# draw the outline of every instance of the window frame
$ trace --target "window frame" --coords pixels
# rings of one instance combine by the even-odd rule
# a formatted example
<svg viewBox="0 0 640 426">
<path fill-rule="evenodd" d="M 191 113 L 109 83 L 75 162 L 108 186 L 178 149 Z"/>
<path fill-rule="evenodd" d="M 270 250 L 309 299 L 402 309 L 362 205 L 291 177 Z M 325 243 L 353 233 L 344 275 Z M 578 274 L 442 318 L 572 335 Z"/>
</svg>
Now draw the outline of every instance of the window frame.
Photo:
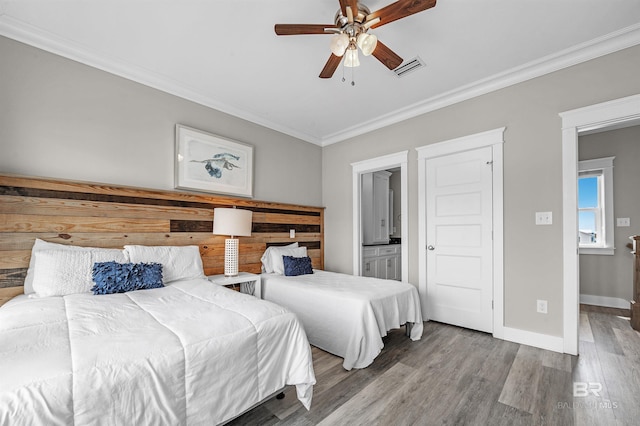
<svg viewBox="0 0 640 426">
<path fill-rule="evenodd" d="M 578 235 L 578 246 L 580 255 L 581 254 L 613 255 L 615 250 L 614 231 L 614 208 L 613 185 L 613 161 L 616 157 L 606 157 L 590 160 L 583 160 L 578 162 L 578 178 L 598 176 L 598 208 L 580 209 L 578 206 L 578 211 L 596 210 L 601 213 L 596 215 L 596 223 L 598 230 L 603 237 L 601 241 L 597 244 L 580 244 Z"/>
</svg>

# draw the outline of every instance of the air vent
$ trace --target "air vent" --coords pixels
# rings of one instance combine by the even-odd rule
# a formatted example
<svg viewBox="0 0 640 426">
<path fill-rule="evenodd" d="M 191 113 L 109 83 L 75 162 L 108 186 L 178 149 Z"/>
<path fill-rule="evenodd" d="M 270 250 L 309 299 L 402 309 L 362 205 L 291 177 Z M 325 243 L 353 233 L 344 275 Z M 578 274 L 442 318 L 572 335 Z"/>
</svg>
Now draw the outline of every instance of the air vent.
<svg viewBox="0 0 640 426">
<path fill-rule="evenodd" d="M 402 77 L 412 72 L 425 67 L 424 61 L 420 57 L 416 57 L 412 59 L 393 70 L 393 71 L 398 77 Z"/>
</svg>

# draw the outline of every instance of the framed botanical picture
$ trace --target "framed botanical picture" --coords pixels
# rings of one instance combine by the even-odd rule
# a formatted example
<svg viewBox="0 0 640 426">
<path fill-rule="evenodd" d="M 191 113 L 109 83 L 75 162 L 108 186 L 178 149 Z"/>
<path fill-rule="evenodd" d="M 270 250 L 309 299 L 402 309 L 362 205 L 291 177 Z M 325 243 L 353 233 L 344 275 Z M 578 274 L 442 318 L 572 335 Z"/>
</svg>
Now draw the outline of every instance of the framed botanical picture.
<svg viewBox="0 0 640 426">
<path fill-rule="evenodd" d="M 248 197 L 252 197 L 253 169 L 253 147 L 246 144 L 177 124 L 176 129 L 175 174 L 175 187 L 181 189 L 188 189 Z"/>
</svg>

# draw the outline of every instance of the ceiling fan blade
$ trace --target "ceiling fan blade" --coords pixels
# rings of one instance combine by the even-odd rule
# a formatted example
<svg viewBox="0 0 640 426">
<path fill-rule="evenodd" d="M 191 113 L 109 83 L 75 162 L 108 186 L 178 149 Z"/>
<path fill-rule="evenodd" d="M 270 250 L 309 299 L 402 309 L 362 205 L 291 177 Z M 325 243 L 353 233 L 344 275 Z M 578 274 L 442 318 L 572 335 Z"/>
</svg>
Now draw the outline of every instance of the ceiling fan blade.
<svg viewBox="0 0 640 426">
<path fill-rule="evenodd" d="M 415 14 L 433 7 L 436 5 L 436 0 L 399 0 L 371 13 L 367 17 L 367 21 L 380 17 L 380 22 L 371 26 L 371 28 L 376 28 L 402 18 Z"/>
<path fill-rule="evenodd" d="M 384 44 L 378 40 L 376 47 L 372 53 L 373 56 L 381 62 L 388 68 L 392 70 L 398 67 L 403 61 L 403 59 Z"/>
<path fill-rule="evenodd" d="M 357 8 L 358 1 L 356 0 L 339 0 L 342 13 L 342 15 L 346 17 L 347 15 L 347 9 L 346 11 L 347 6 L 351 7 L 351 9 L 354 15 L 358 15 L 358 6 Z"/>
<path fill-rule="evenodd" d="M 338 56 L 331 54 L 330 58 L 325 65 L 319 76 L 321 78 L 331 78 L 343 58 Z"/>
<path fill-rule="evenodd" d="M 321 24 L 276 24 L 274 28 L 276 35 L 293 35 L 316 34 L 332 34 L 329 32 L 325 32 L 325 28 L 336 28 L 335 24 L 329 24 L 325 25 Z"/>
</svg>

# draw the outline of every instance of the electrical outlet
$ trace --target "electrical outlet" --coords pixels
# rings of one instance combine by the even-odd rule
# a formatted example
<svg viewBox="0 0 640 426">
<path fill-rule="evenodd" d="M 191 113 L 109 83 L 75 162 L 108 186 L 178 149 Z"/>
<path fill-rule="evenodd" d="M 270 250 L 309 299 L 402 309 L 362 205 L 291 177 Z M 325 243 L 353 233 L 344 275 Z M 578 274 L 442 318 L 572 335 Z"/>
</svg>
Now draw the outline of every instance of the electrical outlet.
<svg viewBox="0 0 640 426">
<path fill-rule="evenodd" d="M 290 238 L 295 238 L 295 229 L 290 229 Z"/>
<path fill-rule="evenodd" d="M 547 301 L 545 300 L 537 300 L 537 312 L 540 313 L 547 314 Z"/>
<path fill-rule="evenodd" d="M 552 223 L 552 212 L 536 212 L 535 217 L 535 224 L 538 225 L 551 225 Z"/>
</svg>

